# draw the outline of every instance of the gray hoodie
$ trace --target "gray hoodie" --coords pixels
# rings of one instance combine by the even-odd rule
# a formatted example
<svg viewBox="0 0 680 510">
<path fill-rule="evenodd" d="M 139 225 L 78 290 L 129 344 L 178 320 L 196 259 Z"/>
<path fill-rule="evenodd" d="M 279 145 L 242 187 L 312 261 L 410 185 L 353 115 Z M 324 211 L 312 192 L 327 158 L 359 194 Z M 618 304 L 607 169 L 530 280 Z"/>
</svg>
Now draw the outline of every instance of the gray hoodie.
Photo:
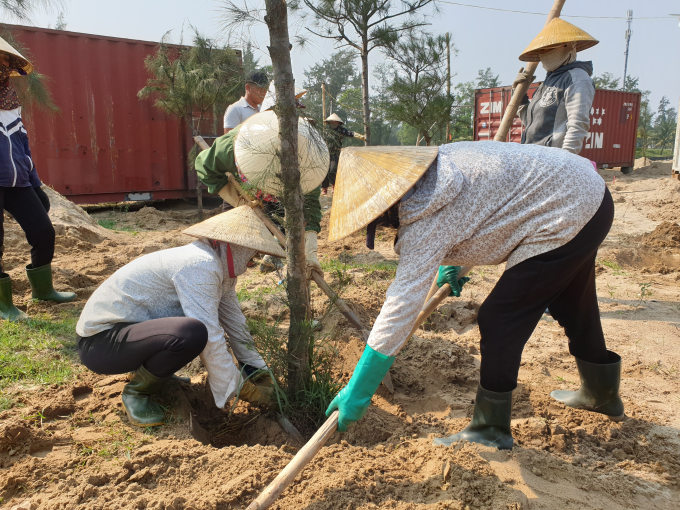
<svg viewBox="0 0 680 510">
<path fill-rule="evenodd" d="M 518 111 L 520 117 L 525 128 L 521 143 L 560 148 L 579 155 L 590 126 L 590 113 L 595 93 L 594 83 L 591 77 L 593 70 L 592 62 L 584 62 L 576 61 L 547 74 L 545 81 L 539 86 L 530 103 L 527 95 Z"/>
</svg>

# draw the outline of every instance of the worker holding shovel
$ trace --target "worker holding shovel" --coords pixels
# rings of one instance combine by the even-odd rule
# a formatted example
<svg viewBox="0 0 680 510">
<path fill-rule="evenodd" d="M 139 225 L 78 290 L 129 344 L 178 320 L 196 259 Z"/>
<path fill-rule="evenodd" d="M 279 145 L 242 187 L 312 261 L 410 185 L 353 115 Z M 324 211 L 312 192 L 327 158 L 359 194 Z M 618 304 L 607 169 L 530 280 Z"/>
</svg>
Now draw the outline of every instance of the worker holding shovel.
<svg viewBox="0 0 680 510">
<path fill-rule="evenodd" d="M 42 185 L 31 157 L 28 136 L 21 117 L 22 108 L 15 90 L 10 83 L 10 77 L 25 76 L 33 71 L 33 65 L 2 38 L 0 38 L 0 132 L 4 135 L 0 137 L 0 319 L 15 320 L 26 318 L 25 314 L 13 305 L 11 278 L 2 269 L 2 260 L 4 236 L 3 219 L 3 209 L 11 214 L 24 231 L 28 242 L 31 246 L 31 263 L 25 269 L 31 287 L 33 299 L 54 301 L 59 303 L 73 301 L 77 295 L 72 292 L 58 292 L 54 290 L 51 263 L 53 259 L 55 246 L 55 231 L 48 215 L 50 204 L 47 194 L 41 189 Z"/>
<path fill-rule="evenodd" d="M 461 432 L 446 439 L 436 440 L 436 444 L 450 444 L 461 439 L 505 449 L 512 447 L 511 420 L 512 391 L 516 388 L 522 351 L 547 306 L 565 331 L 571 354 L 575 356 L 582 384 L 577 392 L 553 392 L 552 396 L 570 406 L 601 413 L 617 420 L 623 417 L 623 404 L 619 396 L 621 358 L 606 347 L 601 325 L 595 285 L 595 257 L 600 243 L 605 239 L 613 220 L 613 202 L 602 178 L 592 168 L 588 161 L 569 152 L 547 147 L 493 142 L 460 142 L 437 147 L 379 147 L 345 148 L 341 156 L 330 222 L 329 241 L 336 241 L 366 227 L 369 236 L 377 224 L 398 228 L 395 250 L 400 256 L 396 277 L 387 292 L 385 303 L 372 329 L 367 346 L 348 383 L 329 406 L 328 413 L 339 410 L 338 430 L 342 431 L 365 414 L 372 397 L 409 335 L 440 265 L 494 265 L 507 262 L 504 273 L 480 309 L 478 319 L 481 336 L 481 372 L 472 422 Z M 439 281 L 459 288 L 458 274 L 450 274 Z"/>
<path fill-rule="evenodd" d="M 590 115 L 595 93 L 595 87 L 591 76 L 593 72 L 592 62 L 576 61 L 577 53 L 598 44 L 597 40 L 579 28 L 559 18 L 555 18 L 545 27 L 520 56 L 520 60 L 527 62 L 541 62 L 547 73 L 545 81 L 538 87 L 531 100 L 525 95 L 518 112 L 524 127 L 521 143 L 542 145 L 560 148 L 576 154 L 580 153 L 590 128 Z M 513 89 L 530 78 L 526 72 L 521 71 L 513 83 Z"/>
<path fill-rule="evenodd" d="M 241 206 L 213 217 L 188 229 L 184 233 L 199 239 L 185 246 L 159 251 L 139 258 L 118 270 L 99 287 L 87 302 L 76 327 L 78 337 L 77 350 L 82 363 L 97 374 L 111 374 L 134 373 L 122 394 L 123 404 L 131 424 L 141 427 L 161 425 L 164 421 L 164 410 L 153 400 L 174 373 L 198 356 L 208 371 L 209 382 L 216 405 L 221 409 L 234 395 L 251 403 L 270 403 L 271 380 L 264 361 L 255 349 L 236 292 L 237 277 L 246 272 L 246 264 L 258 252 L 281 256 L 285 254 L 271 234 L 249 206 Z M 229 348 L 241 366 L 241 370 L 234 363 Z"/>
</svg>

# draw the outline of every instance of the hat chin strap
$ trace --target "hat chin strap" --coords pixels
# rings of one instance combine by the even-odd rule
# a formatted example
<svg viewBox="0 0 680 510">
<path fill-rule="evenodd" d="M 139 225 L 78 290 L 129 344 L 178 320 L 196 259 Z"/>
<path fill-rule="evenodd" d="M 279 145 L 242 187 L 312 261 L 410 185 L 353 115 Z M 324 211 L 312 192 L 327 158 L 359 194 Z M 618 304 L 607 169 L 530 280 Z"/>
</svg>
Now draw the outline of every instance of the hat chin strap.
<svg viewBox="0 0 680 510">
<path fill-rule="evenodd" d="M 235 279 L 236 277 L 234 266 L 234 263 L 233 256 L 231 248 L 230 243 L 227 243 L 227 261 L 228 271 L 230 278 Z"/>
</svg>

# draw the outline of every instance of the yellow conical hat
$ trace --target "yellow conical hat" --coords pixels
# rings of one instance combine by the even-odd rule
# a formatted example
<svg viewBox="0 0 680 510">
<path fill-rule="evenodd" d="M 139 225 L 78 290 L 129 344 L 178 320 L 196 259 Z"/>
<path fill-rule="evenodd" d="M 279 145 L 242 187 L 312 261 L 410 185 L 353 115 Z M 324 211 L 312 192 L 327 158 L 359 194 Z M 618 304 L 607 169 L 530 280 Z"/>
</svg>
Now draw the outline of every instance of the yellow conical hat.
<svg viewBox="0 0 680 510">
<path fill-rule="evenodd" d="M 257 216 L 250 206 L 244 205 L 214 216 L 183 231 L 187 235 L 200 238 L 204 237 L 253 249 L 263 253 L 281 257 L 287 256 L 284 251 L 264 224 Z"/>
<path fill-rule="evenodd" d="M 438 147 L 396 146 L 370 146 L 366 147 L 348 147 L 342 150 L 339 161 L 329 227 L 329 241 L 335 241 L 344 238 L 361 229 L 385 212 L 408 192 L 426 171 L 436 158 L 438 153 Z"/>
<path fill-rule="evenodd" d="M 276 195 L 282 194 L 283 189 L 281 178 L 281 165 L 279 157 L 281 145 L 279 137 L 279 121 L 274 111 L 269 110 L 252 116 L 243 123 L 236 138 L 234 149 L 235 159 L 241 173 L 248 179 L 249 183 L 261 190 Z M 298 155 L 300 174 L 300 183 L 304 194 L 308 193 L 320 186 L 329 169 L 330 157 L 328 149 L 320 134 L 308 121 L 301 117 L 298 120 Z"/>
<path fill-rule="evenodd" d="M 33 68 L 32 64 L 7 42 L 4 39 L 0 38 L 0 51 L 7 54 L 14 59 L 15 66 L 19 66 L 24 71 L 26 75 L 33 72 Z M 20 72 L 14 69 L 13 69 L 9 76 L 23 76 Z"/>
<path fill-rule="evenodd" d="M 591 47 L 600 42 L 581 29 L 559 18 L 554 18 L 535 38 L 519 57 L 520 61 L 531 62 L 539 62 L 539 50 L 553 48 L 566 43 L 576 43 L 576 51 L 579 52 Z"/>
</svg>

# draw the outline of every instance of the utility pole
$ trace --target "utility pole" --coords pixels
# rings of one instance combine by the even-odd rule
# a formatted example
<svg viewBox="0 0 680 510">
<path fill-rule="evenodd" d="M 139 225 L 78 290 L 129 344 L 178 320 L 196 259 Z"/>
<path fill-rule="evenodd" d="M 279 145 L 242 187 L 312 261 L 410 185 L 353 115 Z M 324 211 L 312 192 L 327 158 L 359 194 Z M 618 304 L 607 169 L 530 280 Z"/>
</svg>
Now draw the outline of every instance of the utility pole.
<svg viewBox="0 0 680 510">
<path fill-rule="evenodd" d="M 680 180 L 680 122 L 678 122 L 676 129 L 676 136 L 675 141 L 673 162 L 672 169 L 673 177 Z M 678 110 L 680 113 L 680 104 Z"/>
<path fill-rule="evenodd" d="M 327 117 L 326 116 L 326 108 L 325 95 L 326 97 L 325 83 L 322 83 L 322 118 L 323 116 L 322 122 L 324 122 Z"/>
<path fill-rule="evenodd" d="M 625 33 L 626 44 L 624 72 L 623 75 L 622 90 L 625 90 L 626 84 L 627 71 L 629 51 L 629 46 L 630 40 L 632 33 L 631 28 L 633 17 L 633 11 L 628 9 L 627 14 L 627 23 L 628 27 Z"/>
<path fill-rule="evenodd" d="M 447 59 L 447 99 L 450 103 L 451 99 L 451 79 L 450 56 L 450 33 L 447 32 L 446 35 Z M 450 139 L 450 124 L 451 110 L 450 105 L 448 109 L 448 114 L 446 130 L 446 139 L 445 143 L 449 143 Z"/>
</svg>

